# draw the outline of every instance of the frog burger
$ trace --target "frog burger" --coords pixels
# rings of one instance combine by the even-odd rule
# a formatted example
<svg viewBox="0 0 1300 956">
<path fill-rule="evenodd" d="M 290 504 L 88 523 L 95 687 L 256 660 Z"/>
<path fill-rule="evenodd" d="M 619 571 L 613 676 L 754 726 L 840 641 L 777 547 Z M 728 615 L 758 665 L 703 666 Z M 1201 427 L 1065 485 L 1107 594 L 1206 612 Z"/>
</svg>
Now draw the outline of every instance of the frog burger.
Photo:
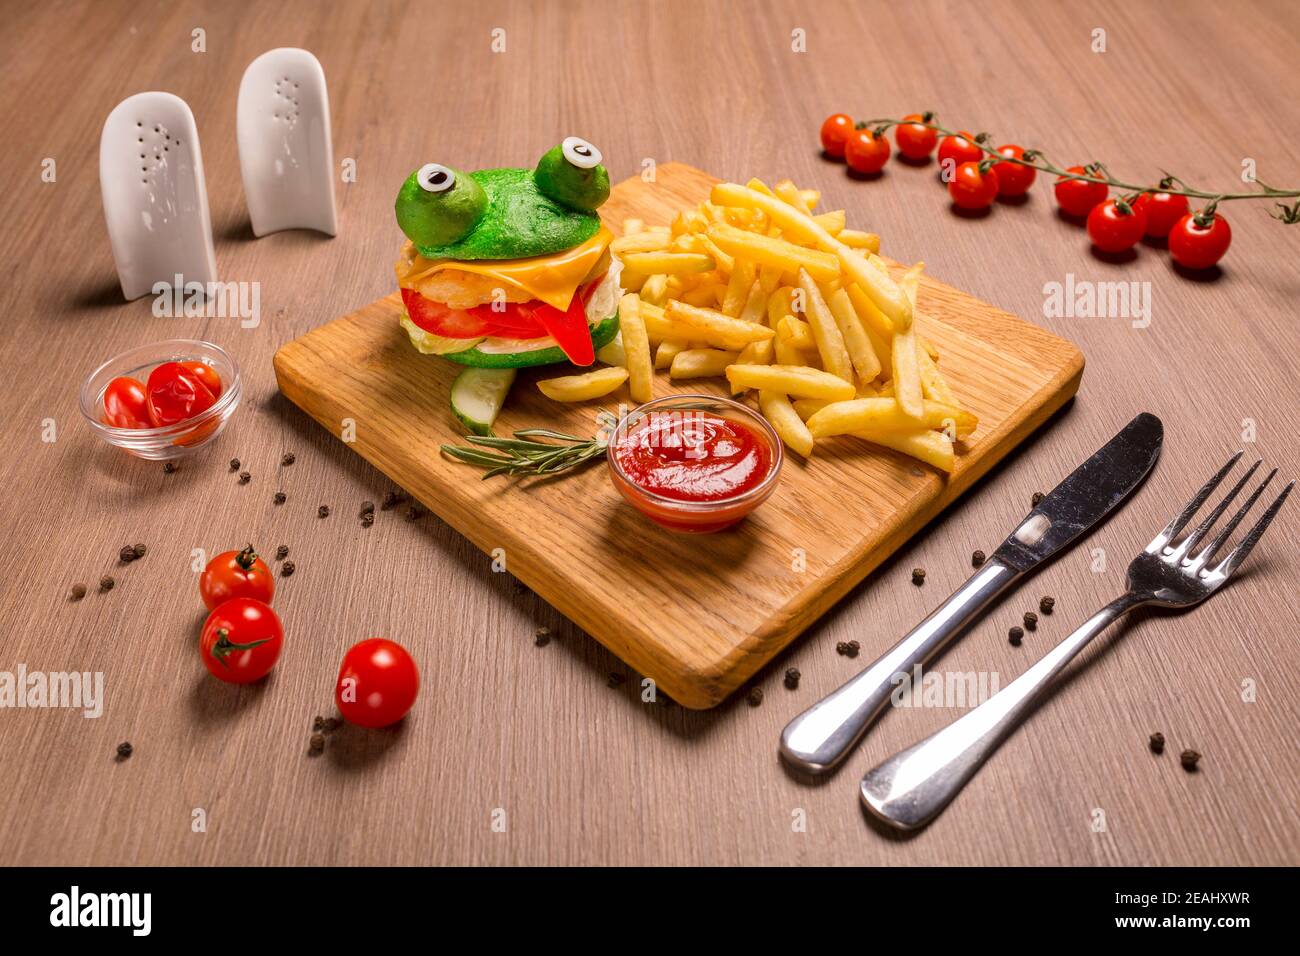
<svg viewBox="0 0 1300 956">
<path fill-rule="evenodd" d="M 428 162 L 410 174 L 400 189 L 395 206 L 397 222 L 408 239 L 395 268 L 405 310 L 401 323 L 417 350 L 469 366 L 505 369 L 569 361 L 582 367 L 594 363 L 595 352 L 618 334 L 619 264 L 608 249 L 613 235 L 602 224 L 596 210 L 608 197 L 611 186 L 598 149 L 579 137 L 569 137 L 541 157 L 535 168 L 495 168 L 466 173 L 438 163 Z"/>
</svg>

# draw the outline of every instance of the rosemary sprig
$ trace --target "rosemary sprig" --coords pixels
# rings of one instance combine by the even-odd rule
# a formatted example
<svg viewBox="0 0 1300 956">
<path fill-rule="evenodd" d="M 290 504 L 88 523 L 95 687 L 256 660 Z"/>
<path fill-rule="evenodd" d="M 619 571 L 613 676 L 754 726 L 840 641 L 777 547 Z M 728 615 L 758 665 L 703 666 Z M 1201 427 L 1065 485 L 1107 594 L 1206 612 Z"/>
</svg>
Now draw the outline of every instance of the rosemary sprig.
<svg viewBox="0 0 1300 956">
<path fill-rule="evenodd" d="M 467 435 L 466 440 L 472 444 L 465 446 L 442 444 L 441 451 L 450 457 L 486 470 L 482 478 L 487 479 L 501 474 L 527 476 L 546 475 L 582 466 L 605 454 L 606 437 L 583 438 L 543 428 L 517 430 L 509 437 Z M 535 439 L 548 439 L 552 441 L 540 441 Z"/>
</svg>

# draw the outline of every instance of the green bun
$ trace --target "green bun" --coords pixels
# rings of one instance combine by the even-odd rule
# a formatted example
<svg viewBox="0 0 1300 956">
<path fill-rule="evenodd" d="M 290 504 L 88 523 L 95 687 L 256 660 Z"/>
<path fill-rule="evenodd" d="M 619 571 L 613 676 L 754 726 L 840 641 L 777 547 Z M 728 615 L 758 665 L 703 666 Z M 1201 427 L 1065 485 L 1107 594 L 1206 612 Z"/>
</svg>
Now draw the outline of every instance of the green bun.
<svg viewBox="0 0 1300 956">
<path fill-rule="evenodd" d="M 420 254 L 426 258 L 468 260 L 491 259 L 513 259 L 553 254 L 582 244 L 597 233 L 601 225 L 599 216 L 562 205 L 549 198 L 538 189 L 533 170 L 516 168 L 499 168 L 472 172 L 467 175 L 481 187 L 487 198 L 487 213 L 481 217 L 471 232 L 456 241 L 426 244 L 413 239 Z"/>
<path fill-rule="evenodd" d="M 517 368 L 539 366 L 567 362 L 568 358 L 558 346 L 534 350 L 509 353 L 483 352 L 476 346 L 472 349 L 439 356 L 444 359 L 463 365 L 484 368 Z M 619 330 L 619 318 L 616 310 L 614 314 L 590 327 L 593 347 L 599 349 L 613 340 Z"/>
<path fill-rule="evenodd" d="M 422 187 L 419 181 L 420 169 L 411 173 L 400 188 L 395 204 L 396 219 L 404 234 L 419 246 L 427 245 L 434 246 L 456 242 L 470 233 L 488 208 L 488 198 L 480 184 L 470 175 L 447 168 L 455 178 L 453 186 L 441 192 L 432 192 Z"/>
<path fill-rule="evenodd" d="M 534 172 L 534 178 L 538 188 L 543 194 L 568 207 L 593 212 L 609 198 L 610 184 L 607 170 L 601 165 L 585 169 L 574 165 L 565 158 L 562 146 L 557 145 L 546 152 L 539 161 Z"/>
</svg>

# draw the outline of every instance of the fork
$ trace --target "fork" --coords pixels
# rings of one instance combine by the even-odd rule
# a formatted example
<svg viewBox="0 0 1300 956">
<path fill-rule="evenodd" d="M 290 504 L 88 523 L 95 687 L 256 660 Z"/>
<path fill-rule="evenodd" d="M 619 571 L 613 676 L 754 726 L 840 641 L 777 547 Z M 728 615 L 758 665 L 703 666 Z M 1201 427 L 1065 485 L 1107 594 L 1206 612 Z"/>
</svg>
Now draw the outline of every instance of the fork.
<svg viewBox="0 0 1300 956">
<path fill-rule="evenodd" d="M 924 740 L 891 757 L 867 773 L 860 782 L 861 799 L 871 813 L 889 825 L 906 830 L 922 827 L 940 813 L 997 747 L 1051 689 L 1055 678 L 1096 635 L 1130 610 L 1146 605 L 1168 608 L 1187 608 L 1200 603 L 1216 592 L 1242 564 L 1274 518 L 1296 482 L 1289 482 L 1246 536 L 1220 562 L 1211 562 L 1278 472 L 1274 468 L 1208 545 L 1194 551 L 1259 467 L 1262 459 L 1250 467 L 1226 496 L 1196 528 L 1176 545 L 1176 538 L 1242 456 L 1239 450 L 1129 565 L 1126 592 L 1101 609 L 1018 678 L 975 709 Z"/>
</svg>

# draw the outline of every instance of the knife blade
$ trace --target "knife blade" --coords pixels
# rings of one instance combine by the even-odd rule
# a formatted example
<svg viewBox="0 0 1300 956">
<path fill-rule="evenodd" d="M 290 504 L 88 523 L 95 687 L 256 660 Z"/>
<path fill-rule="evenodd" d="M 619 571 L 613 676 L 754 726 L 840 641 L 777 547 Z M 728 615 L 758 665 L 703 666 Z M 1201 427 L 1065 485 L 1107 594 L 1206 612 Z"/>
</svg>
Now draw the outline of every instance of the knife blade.
<svg viewBox="0 0 1300 956">
<path fill-rule="evenodd" d="M 1163 425 L 1158 417 L 1142 412 L 1038 502 L 982 567 L 910 633 L 855 677 L 792 720 L 781 733 L 780 754 L 790 764 L 812 774 L 828 773 L 840 763 L 887 704 L 895 687 L 915 666 L 922 665 L 956 637 L 990 602 L 1017 580 L 1056 556 L 1085 532 L 1098 525 L 1141 484 L 1159 456 L 1163 440 Z"/>
</svg>

